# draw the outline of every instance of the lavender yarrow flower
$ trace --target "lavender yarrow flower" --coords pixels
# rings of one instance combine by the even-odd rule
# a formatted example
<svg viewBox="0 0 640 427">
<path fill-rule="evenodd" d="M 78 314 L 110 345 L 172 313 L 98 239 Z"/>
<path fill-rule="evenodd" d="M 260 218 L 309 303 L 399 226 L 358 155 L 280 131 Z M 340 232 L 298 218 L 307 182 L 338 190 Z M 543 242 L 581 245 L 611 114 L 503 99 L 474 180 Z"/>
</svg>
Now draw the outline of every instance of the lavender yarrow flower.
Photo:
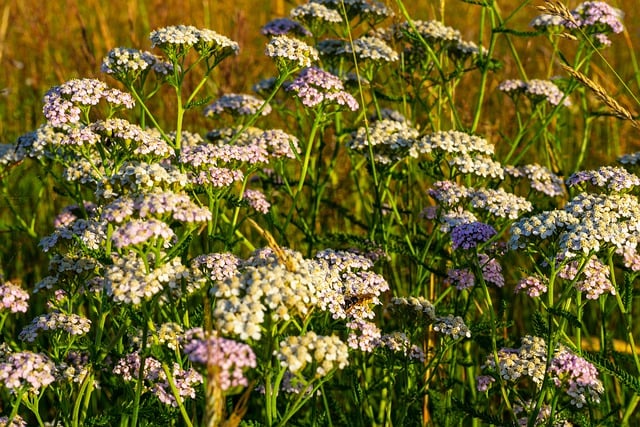
<svg viewBox="0 0 640 427">
<path fill-rule="evenodd" d="M 572 12 L 574 22 L 568 21 L 564 24 L 568 29 L 576 26 L 583 29 L 592 30 L 600 34 L 612 32 L 617 34 L 622 32 L 624 29 L 621 19 L 623 14 L 619 9 L 614 8 L 605 2 L 597 1 L 587 1 L 578 5 Z"/>
<path fill-rule="evenodd" d="M 366 320 L 358 319 L 346 323 L 346 326 L 349 330 L 349 334 L 347 338 L 347 344 L 349 348 L 360 351 L 370 353 L 380 346 L 382 333 L 375 323 Z"/>
<path fill-rule="evenodd" d="M 400 160 L 405 157 L 408 151 L 415 141 L 419 133 L 417 129 L 411 127 L 409 123 L 383 119 L 371 123 L 368 130 L 364 127 L 359 128 L 352 136 L 351 140 L 348 144 L 349 148 L 366 156 L 369 156 L 369 144 L 373 149 L 375 161 L 382 164 L 388 164 L 392 162 Z"/>
<path fill-rule="evenodd" d="M 334 268 L 341 272 L 351 272 L 359 270 L 368 270 L 372 268 L 375 263 L 368 257 L 355 251 L 336 250 L 328 248 L 316 253 L 315 258 L 325 260 L 330 267 Z"/>
<path fill-rule="evenodd" d="M 533 298 L 537 298 L 542 294 L 547 292 L 547 287 L 545 283 L 538 277 L 534 276 L 529 276 L 520 280 L 516 286 L 514 290 L 515 293 L 525 292 L 529 297 Z"/>
<path fill-rule="evenodd" d="M 268 202 L 265 195 L 261 192 L 257 190 L 247 189 L 244 193 L 242 199 L 247 201 L 250 207 L 259 212 L 263 214 L 268 214 L 268 213 L 272 204 Z"/>
<path fill-rule="evenodd" d="M 287 91 L 295 92 L 297 96 L 305 106 L 312 108 L 325 103 L 337 104 L 341 106 L 345 106 L 354 112 L 360 107 L 353 96 L 344 90 L 344 86 L 341 80 L 336 76 L 317 67 L 310 67 L 303 70 L 293 82 L 286 86 Z"/>
<path fill-rule="evenodd" d="M 24 314 L 28 308 L 29 293 L 25 291 L 19 286 L 8 281 L 0 285 L 0 313 L 7 311 L 13 313 L 23 312 Z"/>
<path fill-rule="evenodd" d="M 284 158 L 295 159 L 297 154 L 300 154 L 299 142 L 298 138 L 279 129 L 272 129 L 264 131 L 249 138 L 250 143 L 258 146 L 267 151 L 272 159 L 277 159 Z"/>
<path fill-rule="evenodd" d="M 235 182 L 240 182 L 244 179 L 244 175 L 242 171 L 235 169 L 210 167 L 203 170 L 194 172 L 189 175 L 189 180 L 192 184 L 209 186 L 218 188 L 222 188 L 230 186 Z"/>
<path fill-rule="evenodd" d="M 443 335 L 450 336 L 455 340 L 462 338 L 471 338 L 471 332 L 460 316 L 454 316 L 450 314 L 445 317 L 437 317 L 434 322 L 433 326 L 433 330 Z"/>
<path fill-rule="evenodd" d="M 297 36 L 306 37 L 312 36 L 312 32 L 307 29 L 300 23 L 288 18 L 277 18 L 270 21 L 261 28 L 261 34 L 267 36 L 293 35 Z"/>
<path fill-rule="evenodd" d="M 466 250 L 476 248 L 478 244 L 484 243 L 486 242 L 496 235 L 496 230 L 490 225 L 480 222 L 472 222 L 474 223 L 461 224 L 452 229 L 451 234 L 452 246 L 454 250 L 460 248 Z"/>
<path fill-rule="evenodd" d="M 445 284 L 455 286 L 456 289 L 459 290 L 469 289 L 475 286 L 475 277 L 472 271 L 466 268 L 460 269 L 451 269 L 447 270 L 447 276 L 445 280 Z"/>
<path fill-rule="evenodd" d="M 71 335 L 80 336 L 90 332 L 91 321 L 84 317 L 74 314 L 68 314 L 57 312 L 48 313 L 37 317 L 32 320 L 31 324 L 23 328 L 18 337 L 21 341 L 34 342 L 37 338 L 40 331 L 50 331 L 61 330 L 66 332 Z"/>
<path fill-rule="evenodd" d="M 229 253 L 213 253 L 196 256 L 191 262 L 192 269 L 201 271 L 204 274 L 213 282 L 222 281 L 235 275 L 237 272 L 241 264 L 241 260 L 236 255 Z"/>
<path fill-rule="evenodd" d="M 620 167 L 603 166 L 596 170 L 588 171 L 579 171 L 570 176 L 567 180 L 567 185 L 572 187 L 584 182 L 588 182 L 596 187 L 605 188 L 610 191 L 617 192 L 628 190 L 636 186 L 640 185 L 640 178 L 636 175 L 631 173 Z"/>
<path fill-rule="evenodd" d="M 477 217 L 472 213 L 463 209 L 460 205 L 456 208 L 445 211 L 438 217 L 440 224 L 439 230 L 444 233 L 447 233 L 457 226 L 462 224 L 466 224 L 478 221 Z"/>
<path fill-rule="evenodd" d="M 545 167 L 537 164 L 528 164 L 516 167 L 514 166 L 505 166 L 504 169 L 509 176 L 516 178 L 526 178 L 529 182 L 531 188 L 548 196 L 553 197 L 562 196 L 565 192 L 562 178 L 558 176 Z"/>
<path fill-rule="evenodd" d="M 247 387 L 248 381 L 244 375 L 244 371 L 249 368 L 255 368 L 257 365 L 256 357 L 251 347 L 246 344 L 219 337 L 211 336 L 205 339 L 200 332 L 197 336 L 185 345 L 184 352 L 188 357 L 191 362 L 209 367 L 214 366 L 218 367 L 216 381 L 219 387 L 224 391 L 237 387 Z"/>
<path fill-rule="evenodd" d="M 498 86 L 498 90 L 504 92 L 510 96 L 515 98 L 519 95 L 523 95 L 529 99 L 534 103 L 545 101 L 549 102 L 551 105 L 556 106 L 561 103 L 565 106 L 570 106 L 571 102 L 559 88 L 552 81 L 537 79 L 533 79 L 526 82 L 519 80 L 508 80 L 504 81 Z"/>
<path fill-rule="evenodd" d="M 177 237 L 172 229 L 165 223 L 159 220 L 151 218 L 147 220 L 130 220 L 115 229 L 112 235 L 112 239 L 116 248 L 121 249 L 130 246 L 134 246 L 147 243 L 153 239 L 157 239 L 162 242 L 162 248 L 168 248 L 177 241 Z M 155 246 L 153 242 L 150 243 Z"/>
<path fill-rule="evenodd" d="M 311 2 L 298 6 L 291 10 L 290 15 L 291 17 L 311 26 L 316 26 L 313 24 L 328 23 L 341 23 L 343 20 L 341 14 L 337 10 L 329 8 L 322 4 L 314 2 Z"/>
<path fill-rule="evenodd" d="M 478 254 L 478 262 L 481 268 L 483 280 L 488 283 L 492 284 L 498 287 L 503 287 L 505 283 L 503 274 L 502 273 L 502 267 L 497 259 L 491 258 L 485 254 Z"/>
<path fill-rule="evenodd" d="M 553 376 L 553 380 L 556 386 L 564 389 L 571 399 L 571 404 L 580 409 L 587 404 L 592 402 L 596 403 L 600 402 L 600 397 L 604 391 L 602 383 L 598 378 L 598 372 L 594 365 L 582 358 L 572 353 L 566 349 L 561 349 L 554 357 L 551 362 L 550 371 Z"/>
<path fill-rule="evenodd" d="M 616 290 L 610 279 L 610 271 L 608 266 L 603 263 L 596 257 L 592 256 L 585 264 L 581 272 L 581 280 L 575 280 L 578 274 L 578 270 L 580 263 L 577 261 L 572 261 L 562 267 L 558 273 L 559 277 L 575 282 L 576 289 L 586 294 L 586 298 L 594 300 L 598 299 L 601 295 L 608 292 L 612 295 L 616 295 Z"/>
<path fill-rule="evenodd" d="M 237 94 L 233 93 L 224 95 L 208 106 L 204 110 L 205 117 L 211 117 L 215 115 L 219 115 L 225 112 L 235 116 L 249 116 L 257 114 L 259 110 L 266 101 L 247 94 Z M 268 115 L 272 110 L 270 105 L 266 104 L 260 114 L 264 116 Z"/>
<path fill-rule="evenodd" d="M 156 129 L 143 129 L 139 126 L 131 123 L 126 120 L 117 118 L 106 119 L 94 122 L 88 127 L 94 132 L 102 137 L 104 141 L 108 141 L 113 149 L 121 148 L 130 153 L 141 155 L 150 155 L 163 158 L 174 156 L 174 151 L 167 143 Z"/>
<path fill-rule="evenodd" d="M 275 36 L 267 43 L 265 51 L 265 55 L 275 60 L 278 69 L 281 73 L 293 69 L 309 67 L 319 59 L 317 50 L 300 40 L 286 36 Z"/>
<path fill-rule="evenodd" d="M 280 348 L 276 355 L 282 367 L 286 367 L 294 374 L 303 370 L 307 364 L 314 363 L 316 367 L 314 378 L 324 377 L 335 369 L 344 369 L 349 363 L 348 346 L 336 336 L 321 336 L 312 331 L 308 331 L 306 334 L 299 336 L 290 336 L 286 339 L 280 342 Z"/>
<path fill-rule="evenodd" d="M 355 53 L 356 58 L 361 61 L 365 61 L 370 60 L 375 63 L 386 62 L 394 62 L 400 59 L 397 52 L 382 39 L 372 36 L 364 36 L 353 40 L 353 44 L 349 43 L 343 44 L 342 48 L 337 51 L 337 55 L 351 55 Z"/>
<path fill-rule="evenodd" d="M 489 375 L 481 375 L 476 377 L 476 383 L 477 383 L 476 387 L 479 392 L 483 393 L 487 391 L 491 385 L 493 383 L 496 381 L 495 378 Z"/>
<path fill-rule="evenodd" d="M 166 374 L 162 367 L 162 363 L 152 357 L 146 356 L 143 371 L 143 377 L 146 383 L 144 389 L 150 391 L 163 403 L 174 407 L 178 407 Z M 203 380 L 202 375 L 192 369 L 186 370 L 181 369 L 177 363 L 174 363 L 171 370 L 171 374 L 174 385 L 178 392 L 178 395 L 182 398 L 196 398 L 196 393 L 194 386 L 202 384 Z M 138 352 L 130 354 L 119 360 L 113 370 L 113 374 L 120 375 L 126 381 L 131 381 L 139 378 L 139 373 L 141 365 L 141 359 Z"/>
<path fill-rule="evenodd" d="M 177 221 L 193 223 L 194 222 L 205 222 L 211 220 L 212 214 L 208 208 L 199 206 L 185 193 L 177 193 L 170 191 L 158 191 L 137 196 L 134 202 L 134 207 L 138 212 L 139 218 L 145 218 L 148 216 L 165 216 L 170 214 L 172 219 Z"/>
<path fill-rule="evenodd" d="M 617 161 L 622 164 L 624 165 L 633 166 L 637 165 L 640 160 L 640 151 L 638 152 L 630 153 L 622 155 L 623 156 L 618 157 Z M 1 161 L 0 159 L 0 164 L 2 164 Z"/>
<path fill-rule="evenodd" d="M 185 147 L 181 152 L 179 159 L 180 163 L 196 168 L 203 166 L 207 167 L 214 166 L 223 166 L 224 163 L 229 164 L 234 164 L 235 162 L 252 164 L 267 163 L 269 159 L 268 151 L 264 148 L 256 144 L 242 145 L 203 144 L 191 147 Z"/>
<path fill-rule="evenodd" d="M 216 63 L 220 62 L 224 58 L 233 54 L 237 55 L 239 52 L 239 47 L 238 43 L 210 29 L 197 29 L 197 35 L 198 41 L 194 46 L 199 55 L 209 57 L 213 57 Z"/>
<path fill-rule="evenodd" d="M 30 393 L 38 394 L 40 390 L 55 381 L 55 375 L 56 373 L 55 364 L 45 355 L 28 351 L 12 353 L 5 356 L 0 363 L 0 384 L 7 388 L 11 394 L 16 394 L 25 386 Z"/>
</svg>

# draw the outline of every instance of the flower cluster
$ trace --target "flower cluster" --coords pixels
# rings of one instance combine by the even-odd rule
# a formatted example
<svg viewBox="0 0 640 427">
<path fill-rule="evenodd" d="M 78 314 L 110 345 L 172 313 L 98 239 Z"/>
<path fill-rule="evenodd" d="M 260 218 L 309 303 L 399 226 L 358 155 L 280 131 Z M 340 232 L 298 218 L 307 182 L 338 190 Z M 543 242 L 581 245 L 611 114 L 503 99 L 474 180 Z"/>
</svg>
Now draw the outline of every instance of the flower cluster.
<svg viewBox="0 0 640 427">
<path fill-rule="evenodd" d="M 341 23 L 343 20 L 340 13 L 336 9 L 331 9 L 322 4 L 314 2 L 310 2 L 296 7 L 290 11 L 290 15 L 291 17 L 304 23 L 314 24 L 314 22 L 331 23 Z"/>
<path fill-rule="evenodd" d="M 295 80 L 286 86 L 287 91 L 295 92 L 296 95 L 306 107 L 313 108 L 319 105 L 334 104 L 347 107 L 352 111 L 356 111 L 360 107 L 353 96 L 344 90 L 344 86 L 341 80 L 336 76 L 317 67 L 311 67 L 303 70 Z"/>
<path fill-rule="evenodd" d="M 555 107 L 561 103 L 565 106 L 570 106 L 571 102 L 566 96 L 553 82 L 546 80 L 534 79 L 526 81 L 516 79 L 503 81 L 498 87 L 499 90 L 514 98 L 520 95 L 524 95 L 534 103 L 538 103 L 544 101 L 548 102 Z"/>
<path fill-rule="evenodd" d="M 272 111 L 271 107 L 268 103 L 260 110 L 264 103 L 264 101 L 251 95 L 243 94 L 226 94 L 205 108 L 204 114 L 207 118 L 227 112 L 233 115 L 248 116 L 258 114 L 259 110 L 261 115 L 266 116 Z"/>
<path fill-rule="evenodd" d="M 579 261 L 572 261 L 564 265 L 558 273 L 559 277 L 575 282 L 575 288 L 586 294 L 586 298 L 594 300 L 599 298 L 603 294 L 608 292 L 612 295 L 616 295 L 616 291 L 610 279 L 610 271 L 608 267 L 600 261 L 597 257 L 593 256 L 586 260 L 583 266 Z M 580 274 L 581 279 L 576 281 L 578 274 Z"/>
<path fill-rule="evenodd" d="M 73 79 L 59 86 L 55 86 L 46 93 L 44 99 L 43 113 L 48 122 L 51 126 L 60 127 L 67 125 L 76 124 L 81 122 L 81 115 L 83 111 L 87 112 L 89 108 L 96 105 L 103 99 L 114 107 L 119 107 L 132 108 L 135 103 L 131 95 L 116 89 L 109 88 L 104 82 L 93 79 Z"/>
<path fill-rule="evenodd" d="M 280 72 L 287 70 L 309 67 L 320 58 L 316 49 L 297 39 L 283 35 L 281 36 L 274 36 L 267 44 L 265 50 L 265 55 L 274 59 Z"/>
<path fill-rule="evenodd" d="M 88 333 L 91 326 L 91 321 L 84 317 L 74 314 L 67 314 L 59 312 L 54 312 L 42 315 L 33 319 L 30 325 L 26 326 L 19 334 L 19 339 L 29 342 L 35 341 L 40 331 L 48 331 L 61 330 L 66 332 L 71 335 L 81 336 Z"/>
<path fill-rule="evenodd" d="M 471 338 L 471 332 L 460 316 L 454 316 L 450 314 L 448 316 L 442 317 L 437 317 L 433 325 L 433 330 L 443 335 L 448 336 L 455 340 L 462 338 Z"/>
<path fill-rule="evenodd" d="M 222 35 L 210 29 L 199 29 L 192 26 L 178 25 L 165 27 L 152 31 L 150 35 L 150 39 L 152 43 L 152 47 L 159 47 L 172 59 L 186 55 L 192 46 L 201 56 L 214 56 L 216 63 L 228 56 L 239 52 L 239 44 Z"/>
<path fill-rule="evenodd" d="M 261 33 L 266 36 L 295 35 L 305 37 L 313 35 L 310 31 L 297 21 L 287 18 L 277 18 L 270 21 L 261 28 Z"/>
<path fill-rule="evenodd" d="M 538 277 L 534 276 L 529 276 L 520 280 L 516 286 L 514 290 L 515 293 L 525 292 L 528 296 L 534 298 L 538 297 L 542 294 L 547 292 L 547 287 L 543 280 Z"/>
<path fill-rule="evenodd" d="M 389 119 L 381 119 L 373 122 L 368 129 L 364 127 L 359 128 L 352 136 L 351 140 L 348 144 L 349 148 L 368 157 L 370 145 L 374 154 L 374 159 L 377 163 L 384 164 L 388 164 L 403 159 L 406 155 L 409 148 L 413 145 L 419 134 L 418 130 L 414 128 L 407 122 L 400 122 Z"/>
<path fill-rule="evenodd" d="M 248 381 L 243 372 L 246 368 L 255 368 L 257 363 L 255 354 L 252 349 L 248 345 L 228 339 L 212 336 L 205 339 L 201 330 L 197 331 L 187 331 L 186 335 L 191 335 L 192 337 L 184 347 L 184 352 L 192 362 L 203 365 L 207 367 L 216 367 L 216 381 L 219 387 L 224 391 L 241 386 L 248 386 Z"/>
<path fill-rule="evenodd" d="M 504 169 L 506 174 L 514 178 L 523 178 L 528 180 L 531 189 L 551 197 L 562 196 L 565 192 L 563 179 L 558 176 L 545 167 L 537 164 L 527 164 L 520 166 L 505 166 Z"/>
<path fill-rule="evenodd" d="M 172 69 L 172 64 L 163 61 L 155 55 L 149 52 L 131 48 L 118 47 L 111 50 L 103 60 L 101 67 L 101 71 L 107 74 L 111 74 L 121 81 L 132 81 L 145 72 L 151 70 L 160 75 L 167 75 Z"/>
<path fill-rule="evenodd" d="M 574 9 L 570 11 L 570 16 L 544 14 L 535 18 L 530 24 L 533 28 L 545 30 L 552 30 L 556 28 L 567 30 L 574 34 L 585 34 L 593 37 L 594 42 L 599 46 L 607 46 L 611 44 L 607 34 L 614 33 L 619 34 L 625 29 L 621 21 L 623 13 L 619 10 L 602 1 L 587 1 L 580 4 Z"/>
<path fill-rule="evenodd" d="M 172 391 L 167 375 L 162 367 L 162 363 L 153 357 L 148 356 L 144 359 L 143 378 L 145 382 L 144 390 L 152 393 L 163 403 L 174 407 L 178 407 L 178 403 Z M 174 363 L 171 370 L 171 378 L 180 398 L 190 398 L 194 399 L 196 396 L 195 386 L 202 384 L 203 380 L 202 376 L 193 369 L 185 370 L 181 369 L 177 363 Z M 141 366 L 141 360 L 140 353 L 132 353 L 121 359 L 116 363 L 113 369 L 113 373 L 121 377 L 126 381 L 138 380 Z"/>
<path fill-rule="evenodd" d="M 460 248 L 465 250 L 474 249 L 480 244 L 486 242 L 496 235 L 496 230 L 491 225 L 480 222 L 472 222 L 470 223 L 460 224 L 452 229 L 451 234 L 452 246 L 454 250 Z"/>
<path fill-rule="evenodd" d="M 640 185 L 640 178 L 636 175 L 631 173 L 620 167 L 604 166 L 592 171 L 579 171 L 570 176 L 567 180 L 567 185 L 571 187 L 576 186 L 582 183 L 587 182 L 596 187 L 602 188 L 614 192 L 619 192 L 631 189 L 636 186 Z"/>
<path fill-rule="evenodd" d="M 554 377 L 553 379 L 556 386 L 563 388 L 570 397 L 570 403 L 576 407 L 581 408 L 587 404 L 593 402 L 597 403 L 600 402 L 600 396 L 604 390 L 602 383 L 598 378 L 598 371 L 593 365 L 582 358 L 572 353 L 566 349 L 562 348 L 554 357 L 551 362 L 550 371 Z"/>
<path fill-rule="evenodd" d="M 301 372 L 307 364 L 312 363 L 316 365 L 315 377 L 323 377 L 329 374 L 333 369 L 342 369 L 349 364 L 348 355 L 348 346 L 336 336 L 321 336 L 310 330 L 306 334 L 298 336 L 289 336 L 287 339 L 280 342 L 280 348 L 277 353 L 277 357 L 281 365 L 293 373 Z"/>
<path fill-rule="evenodd" d="M 27 311 L 28 307 L 29 294 L 19 286 L 7 281 L 0 285 L 0 313 L 3 311 L 7 311 L 12 313 L 25 312 Z"/>
<path fill-rule="evenodd" d="M 581 193 L 565 205 L 563 209 L 542 212 L 530 217 L 521 219 L 512 225 L 509 245 L 512 249 L 525 248 L 529 242 L 538 245 L 540 241 L 552 238 L 557 239 L 559 246 L 557 254 L 563 259 L 569 259 L 575 255 L 597 252 L 602 248 L 609 247 L 615 248 L 617 254 L 622 255 L 634 251 L 638 243 L 638 238 L 636 230 L 640 229 L 640 206 L 636 197 L 624 194 L 595 194 Z"/>
<path fill-rule="evenodd" d="M 56 369 L 55 364 L 45 355 L 28 351 L 11 353 L 0 359 L 0 383 L 9 390 L 12 394 L 16 394 L 24 387 L 30 392 L 38 394 L 40 390 L 55 381 Z"/>
</svg>

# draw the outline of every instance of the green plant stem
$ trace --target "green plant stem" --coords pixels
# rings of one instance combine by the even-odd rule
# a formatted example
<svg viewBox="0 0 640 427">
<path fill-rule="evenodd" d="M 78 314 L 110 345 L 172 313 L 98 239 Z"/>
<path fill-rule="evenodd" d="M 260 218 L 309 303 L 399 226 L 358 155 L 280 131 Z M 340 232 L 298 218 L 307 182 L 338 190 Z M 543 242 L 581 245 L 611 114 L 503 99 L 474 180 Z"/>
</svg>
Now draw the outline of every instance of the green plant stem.
<svg viewBox="0 0 640 427">
<path fill-rule="evenodd" d="M 167 364 L 164 361 L 161 366 L 165 374 L 170 387 L 172 393 L 182 416 L 183 420 L 188 427 L 193 427 L 193 425 L 188 414 L 187 415 L 186 409 L 184 406 L 182 397 L 179 392 L 176 386 L 174 381 L 173 376 Z"/>
</svg>

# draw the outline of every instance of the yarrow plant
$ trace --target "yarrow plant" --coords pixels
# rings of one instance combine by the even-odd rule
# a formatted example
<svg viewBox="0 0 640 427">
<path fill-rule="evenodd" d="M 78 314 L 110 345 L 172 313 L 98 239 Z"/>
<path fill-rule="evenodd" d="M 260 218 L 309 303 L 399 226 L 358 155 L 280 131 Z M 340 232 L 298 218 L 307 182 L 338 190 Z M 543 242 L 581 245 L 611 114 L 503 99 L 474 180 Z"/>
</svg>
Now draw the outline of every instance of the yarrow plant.
<svg viewBox="0 0 640 427">
<path fill-rule="evenodd" d="M 71 79 L 44 92 L 41 125 L 0 148 L 0 194 L 4 207 L 0 228 L 30 240 L 49 261 L 22 268 L 27 251 L 2 258 L 0 289 L 0 425 L 169 425 L 202 426 L 369 425 L 633 425 L 638 422 L 640 357 L 635 286 L 640 272 L 637 152 L 621 156 L 617 166 L 593 164 L 618 150 L 609 130 L 624 130 L 614 119 L 636 125 L 634 112 L 599 85 L 609 65 L 599 51 L 623 30 L 621 13 L 604 2 L 585 2 L 571 10 L 557 2 L 546 2 L 528 30 L 516 18 L 532 11 L 519 6 L 506 16 L 492 3 L 467 5 L 480 27 L 454 28 L 444 7 L 438 21 L 420 9 L 413 18 L 401 0 L 394 7 L 370 0 L 309 0 L 261 26 L 263 62 L 251 57 L 254 68 L 238 77 L 240 44 L 214 30 L 188 25 L 163 26 L 150 32 L 148 50 L 120 46 L 108 51 L 101 64 L 102 77 Z M 552 57 L 534 64 L 518 56 L 519 36 L 538 37 L 539 51 Z M 612 138 L 611 148 L 590 159 L 594 140 Z M 249 95 L 242 86 L 259 73 L 262 79 Z M 29 197 L 8 193 L 13 188 L 38 190 Z M 624 104 L 636 99 L 624 83 Z M 24 212 L 36 196 L 38 208 Z"/>
</svg>

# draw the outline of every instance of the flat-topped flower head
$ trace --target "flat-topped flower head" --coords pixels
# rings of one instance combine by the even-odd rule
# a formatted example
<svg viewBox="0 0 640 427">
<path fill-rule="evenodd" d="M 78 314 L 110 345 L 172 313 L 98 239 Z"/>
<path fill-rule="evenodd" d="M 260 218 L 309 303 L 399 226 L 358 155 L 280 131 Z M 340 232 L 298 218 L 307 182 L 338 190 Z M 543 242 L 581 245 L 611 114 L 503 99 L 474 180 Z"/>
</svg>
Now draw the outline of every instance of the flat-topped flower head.
<svg viewBox="0 0 640 427">
<path fill-rule="evenodd" d="M 53 331 L 60 330 L 72 335 L 80 336 L 90 332 L 91 321 L 84 317 L 74 314 L 67 314 L 59 312 L 51 312 L 37 317 L 32 320 L 31 324 L 22 329 L 19 335 L 19 340 L 30 342 L 34 342 L 40 333 L 40 331 Z"/>
<path fill-rule="evenodd" d="M 567 186 L 574 187 L 582 183 L 589 183 L 595 187 L 605 189 L 611 192 L 620 192 L 625 190 L 629 190 L 636 186 L 640 185 L 640 178 L 636 175 L 629 172 L 623 168 L 619 167 L 604 166 L 595 170 L 587 171 L 579 171 L 570 176 L 567 180 Z"/>
<path fill-rule="evenodd" d="M 22 289 L 21 287 L 10 282 L 5 282 L 0 285 L 0 313 L 7 311 L 12 313 L 16 313 L 20 312 L 25 313 L 28 308 L 29 293 Z"/>
<path fill-rule="evenodd" d="M 460 248 L 464 250 L 474 249 L 478 245 L 486 242 L 496 235 L 496 230 L 490 225 L 480 222 L 471 222 L 473 223 L 461 224 L 452 229 L 451 234 L 452 246 L 454 250 Z"/>
<path fill-rule="evenodd" d="M 520 280 L 514 289 L 515 294 L 523 292 L 526 293 L 529 297 L 534 298 L 538 297 L 542 294 L 546 293 L 548 288 L 544 282 L 539 277 L 533 276 L 529 276 Z"/>
<path fill-rule="evenodd" d="M 0 385 L 3 385 L 12 394 L 16 395 L 25 386 L 28 392 L 38 394 L 40 390 L 55 381 L 56 369 L 55 364 L 45 355 L 28 351 L 10 353 L 2 358 L 2 362 L 0 362 Z"/>
<path fill-rule="evenodd" d="M 468 327 L 460 316 L 454 316 L 450 314 L 444 317 L 437 317 L 434 322 L 433 326 L 433 330 L 443 335 L 448 336 L 455 340 L 463 338 L 471 338 L 471 333 Z"/>
<path fill-rule="evenodd" d="M 317 335 L 314 331 L 310 331 L 305 334 L 300 336 L 291 336 L 280 342 L 280 348 L 276 355 L 282 367 L 285 367 L 293 373 L 297 373 L 301 371 L 309 364 L 313 363 L 316 369 L 313 375 L 317 378 L 325 376 L 335 369 L 343 369 L 349 364 L 348 355 L 348 346 L 336 336 L 325 336 Z"/>
<path fill-rule="evenodd" d="M 270 21 L 261 28 L 261 34 L 268 36 L 293 35 L 296 36 L 307 37 L 313 34 L 299 22 L 288 18 L 277 18 Z"/>
<path fill-rule="evenodd" d="M 551 197 L 562 196 L 565 192 L 563 179 L 558 176 L 545 167 L 537 164 L 528 164 L 520 166 L 505 166 L 504 169 L 506 174 L 514 178 L 523 178 L 527 179 L 531 188 L 532 189 Z"/>
<path fill-rule="evenodd" d="M 485 154 L 490 156 L 494 154 L 494 145 L 488 142 L 485 138 L 459 131 L 453 130 L 447 131 L 438 131 L 424 136 L 411 147 L 410 154 L 412 157 L 417 158 L 422 154 L 428 154 L 430 153 L 441 154 L 445 153 L 450 154 L 468 154 L 472 153 Z"/>
<path fill-rule="evenodd" d="M 160 76 L 168 73 L 164 72 L 172 67 L 169 63 L 166 63 L 150 52 L 131 48 L 118 47 L 113 49 L 104 57 L 101 67 L 101 71 L 110 75 L 126 84 L 130 84 L 139 76 L 150 70 L 156 71 Z"/>
<path fill-rule="evenodd" d="M 222 96 L 214 102 L 205 108 L 204 113 L 205 117 L 211 117 L 215 115 L 219 115 L 225 112 L 235 116 L 249 116 L 258 114 L 259 110 L 262 117 L 267 115 L 273 110 L 269 104 L 265 105 L 261 112 L 260 109 L 265 103 L 265 101 L 251 95 L 245 94 L 239 94 L 231 93 Z"/>
<path fill-rule="evenodd" d="M 499 90 L 514 98 L 520 95 L 524 95 L 534 103 L 545 101 L 554 106 L 559 105 L 561 102 L 563 106 L 570 106 L 571 102 L 559 88 L 552 82 L 548 80 L 533 79 L 525 82 L 521 80 L 504 80 L 498 87 Z"/>
<path fill-rule="evenodd" d="M 301 40 L 283 35 L 284 36 L 276 36 L 271 39 L 266 46 L 265 51 L 265 55 L 273 59 L 280 73 L 285 74 L 294 70 L 302 68 L 309 67 L 319 59 L 318 52 L 315 48 L 310 46 Z"/>
<path fill-rule="evenodd" d="M 290 11 L 290 16 L 293 18 L 302 22 L 315 26 L 321 23 L 341 23 L 343 20 L 341 15 L 337 10 L 329 8 L 322 4 L 315 2 L 311 2 L 296 7 Z"/>
<path fill-rule="evenodd" d="M 593 402 L 596 403 L 600 402 L 600 397 L 604 391 L 604 387 L 598 376 L 598 371 L 594 365 L 566 349 L 562 348 L 554 357 L 551 362 L 550 370 L 555 386 L 561 388 L 569 395 L 571 404 L 577 408 L 581 408 Z"/>
<path fill-rule="evenodd" d="M 396 62 L 399 58 L 398 53 L 382 39 L 374 36 L 364 36 L 353 40 L 353 44 L 349 43 L 344 43 L 337 53 L 350 56 L 355 53 L 356 58 L 361 61 L 370 61 L 374 63 Z"/>
<path fill-rule="evenodd" d="M 161 244 L 162 248 L 167 248 L 177 241 L 177 237 L 172 229 L 165 222 L 153 218 L 146 220 L 141 220 L 133 219 L 126 222 L 123 225 L 116 227 L 112 235 L 112 240 L 116 248 L 121 249 L 131 246 L 151 245 L 151 247 Z"/>
<path fill-rule="evenodd" d="M 214 31 L 209 29 L 199 29 L 193 26 L 178 25 L 165 27 L 152 31 L 150 35 L 150 39 L 152 43 L 152 47 L 157 47 L 164 51 L 171 60 L 175 60 L 186 55 L 191 48 L 194 48 L 198 54 L 204 57 L 214 57 L 215 64 L 227 56 L 239 53 L 239 45 L 235 42 L 226 37 L 221 35 Z"/>
<path fill-rule="evenodd" d="M 49 124 L 56 127 L 61 127 L 67 124 L 75 124 L 81 122 L 81 113 L 86 112 L 92 107 L 98 104 L 104 98 L 111 106 L 116 108 L 120 107 L 131 108 L 135 105 L 133 98 L 127 93 L 114 89 L 109 88 L 104 82 L 93 79 L 73 79 L 59 86 L 55 86 L 48 91 L 44 97 L 43 113 Z"/>
<path fill-rule="evenodd" d="M 604 264 L 596 257 L 592 256 L 584 265 L 580 270 L 580 263 L 577 261 L 572 261 L 562 267 L 557 276 L 566 279 L 573 283 L 577 290 L 585 293 L 587 299 L 595 300 L 605 293 L 613 295 L 617 294 L 615 288 L 610 278 L 611 273 L 608 266 Z"/>
<path fill-rule="evenodd" d="M 342 80 L 336 76 L 319 68 L 311 67 L 303 70 L 293 82 L 286 86 L 287 91 L 294 92 L 304 105 L 311 108 L 324 104 L 335 104 L 339 106 L 344 106 L 353 111 L 357 110 L 359 106 L 355 98 L 350 94 L 344 90 L 344 86 Z"/>
<path fill-rule="evenodd" d="M 215 336 L 204 337 L 202 330 L 195 329 L 186 332 L 184 336 L 191 336 L 184 348 L 184 352 L 188 357 L 191 362 L 202 365 L 206 367 L 218 367 L 216 371 L 217 375 L 215 379 L 218 386 L 224 391 L 237 387 L 247 387 L 248 381 L 244 374 L 245 370 L 257 367 L 257 360 L 253 351 L 249 345 L 224 338 Z"/>
<path fill-rule="evenodd" d="M 349 20 L 359 17 L 363 20 L 368 20 L 376 22 L 384 19 L 393 16 L 393 11 L 387 7 L 382 3 L 378 1 L 356 0 L 310 0 L 309 3 L 317 3 L 342 13 L 342 7 L 344 7 Z"/>
<path fill-rule="evenodd" d="M 411 40 L 417 39 L 417 35 L 418 34 L 428 42 L 432 43 L 447 44 L 458 42 L 462 40 L 460 31 L 448 26 L 446 26 L 439 21 L 435 20 L 429 20 L 425 21 L 419 20 L 414 20 L 413 24 L 418 33 L 415 32 L 408 22 L 404 22 L 395 27 L 396 33 L 396 37 L 403 39 L 407 38 Z"/>
<path fill-rule="evenodd" d="M 418 130 L 412 127 L 409 122 L 400 122 L 388 119 L 383 119 L 372 122 L 368 129 L 361 127 L 353 134 L 348 146 L 352 150 L 367 156 L 369 155 L 369 144 L 372 147 L 375 161 L 381 164 L 388 164 L 405 158 L 419 135 Z"/>
</svg>

